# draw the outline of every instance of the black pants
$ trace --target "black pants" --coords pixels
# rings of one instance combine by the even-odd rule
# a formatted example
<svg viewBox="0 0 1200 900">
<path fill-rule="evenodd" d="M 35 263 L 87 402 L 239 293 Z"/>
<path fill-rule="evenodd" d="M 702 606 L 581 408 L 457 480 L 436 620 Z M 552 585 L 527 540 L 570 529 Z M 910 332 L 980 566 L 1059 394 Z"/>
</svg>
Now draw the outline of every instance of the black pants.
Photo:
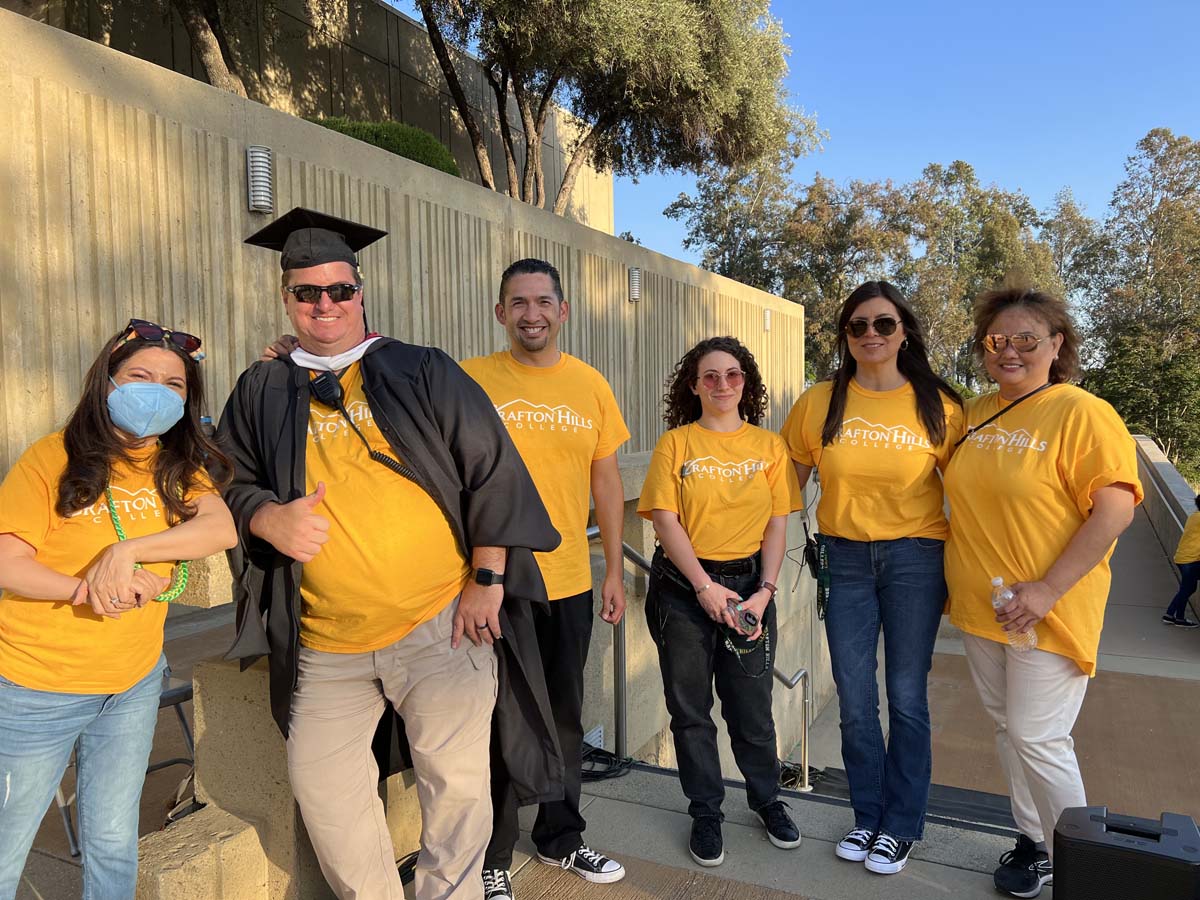
<svg viewBox="0 0 1200 900">
<path fill-rule="evenodd" d="M 550 602 L 550 614 L 534 617 L 541 658 L 564 764 L 564 800 L 540 804 L 531 836 L 539 852 L 549 857 L 564 858 L 580 848 L 586 823 L 579 810 L 581 785 L 583 676 L 593 627 L 593 595 L 589 592 Z M 492 773 L 493 831 L 485 856 L 484 869 L 511 869 L 513 846 L 519 837 L 518 804 L 509 784 L 506 771 L 497 751 L 496 732 L 493 725 L 491 759 Z"/>
<path fill-rule="evenodd" d="M 657 647 L 682 788 L 688 799 L 691 817 L 721 816 L 724 788 L 716 737 L 718 732 L 711 715 L 714 683 L 738 768 L 745 779 L 749 807 L 756 811 L 778 798 L 780 774 L 771 700 L 776 610 L 774 601 L 768 604 L 763 617 L 765 639 L 752 643 L 709 618 L 692 589 L 660 550 L 655 553 L 645 610 L 650 633 Z M 743 574 L 724 576 L 713 572 L 714 566 L 705 566 L 712 580 L 745 597 L 754 592 L 760 576 L 757 557 L 751 557 L 752 567 Z M 728 635 L 731 645 L 742 654 L 730 652 L 724 641 Z"/>
</svg>

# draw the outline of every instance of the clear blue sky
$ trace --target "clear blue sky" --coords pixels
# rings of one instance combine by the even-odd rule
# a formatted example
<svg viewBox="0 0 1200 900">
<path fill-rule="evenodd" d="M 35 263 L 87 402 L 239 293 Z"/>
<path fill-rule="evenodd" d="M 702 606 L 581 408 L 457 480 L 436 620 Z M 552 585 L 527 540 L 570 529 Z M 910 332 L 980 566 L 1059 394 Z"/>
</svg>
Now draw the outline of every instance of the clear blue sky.
<svg viewBox="0 0 1200 900">
<path fill-rule="evenodd" d="M 824 150 L 800 161 L 793 175 L 803 183 L 817 171 L 840 182 L 852 179 L 906 181 L 916 178 L 926 164 L 961 159 L 974 166 L 982 182 L 1024 192 L 1043 210 L 1061 187 L 1070 186 L 1091 216 L 1102 217 L 1114 187 L 1122 178 L 1124 161 L 1147 130 L 1160 126 L 1200 139 L 1200 0 L 1099 0 L 1095 3 L 1017 0 L 995 3 L 938 0 L 834 2 L 830 0 L 772 2 L 773 15 L 782 20 L 792 51 L 787 85 L 795 103 L 814 115 L 829 134 Z M 638 180 L 618 179 L 615 190 L 616 231 L 631 230 L 648 247 L 678 258 L 697 259 L 682 249 L 683 225 L 661 216 L 661 211 L 694 181 L 685 175 L 649 175 Z"/>
</svg>

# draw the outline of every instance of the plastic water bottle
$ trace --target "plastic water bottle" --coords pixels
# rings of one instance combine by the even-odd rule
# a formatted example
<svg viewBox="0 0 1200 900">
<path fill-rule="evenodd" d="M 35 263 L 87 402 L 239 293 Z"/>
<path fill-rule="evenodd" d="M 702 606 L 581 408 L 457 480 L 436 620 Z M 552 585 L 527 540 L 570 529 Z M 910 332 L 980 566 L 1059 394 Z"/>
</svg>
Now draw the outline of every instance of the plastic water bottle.
<svg viewBox="0 0 1200 900">
<path fill-rule="evenodd" d="M 1014 598 L 1014 594 L 1005 584 L 1003 577 L 994 577 L 991 581 L 992 588 L 991 595 L 992 606 L 997 611 L 1007 606 Z M 1024 652 L 1036 648 L 1037 644 L 1037 638 L 1036 631 L 1032 629 L 1026 632 L 1006 631 L 1007 638 L 1010 645 L 1015 651 Z"/>
</svg>

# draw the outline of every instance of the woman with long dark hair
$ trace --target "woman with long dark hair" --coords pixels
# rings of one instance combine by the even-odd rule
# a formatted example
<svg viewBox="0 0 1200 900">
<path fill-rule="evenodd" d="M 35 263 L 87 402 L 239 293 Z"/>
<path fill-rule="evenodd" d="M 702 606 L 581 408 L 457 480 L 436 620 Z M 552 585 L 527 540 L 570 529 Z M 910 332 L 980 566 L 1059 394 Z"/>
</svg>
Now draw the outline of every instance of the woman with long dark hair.
<svg viewBox="0 0 1200 900">
<path fill-rule="evenodd" d="M 225 457 L 202 430 L 203 390 L 196 358 L 200 339 L 136 319 L 106 343 L 85 377 L 83 394 L 65 429 L 38 440 L 23 453 L 0 485 L 0 765 L 4 778 L 0 823 L 0 900 L 13 898 L 33 839 L 75 748 L 85 898 L 132 898 L 136 884 L 139 799 L 154 732 L 165 664 L 162 650 L 167 604 L 186 585 L 186 561 L 228 549 L 237 542 L 233 520 L 205 470 L 205 464 L 228 465 Z"/>
<path fill-rule="evenodd" d="M 934 373 L 928 360 L 923 329 L 900 291 L 886 281 L 865 282 L 848 296 L 838 316 L 837 367 L 830 380 L 816 384 L 798 399 L 782 431 L 802 486 L 817 467 L 822 489 L 817 519 L 830 573 L 826 627 L 840 708 L 842 751 L 856 821 L 835 848 L 838 858 L 862 862 L 872 873 L 892 874 L 904 868 L 913 844 L 922 838 L 931 773 L 931 730 L 927 699 L 927 678 L 946 594 L 942 560 L 947 531 L 941 476 L 962 429 L 962 401 L 948 383 Z M 885 639 L 885 672 L 889 711 L 889 738 L 885 744 L 879 720 L 876 665 L 880 631 Z"/>
<path fill-rule="evenodd" d="M 760 427 L 767 403 L 766 390 L 753 355 L 733 337 L 716 337 L 701 342 L 681 358 L 668 382 L 664 418 L 669 429 L 655 447 L 639 503 L 639 514 L 653 522 L 660 545 L 655 551 L 646 605 L 647 622 L 658 653 L 681 782 L 693 821 L 688 849 L 699 865 L 718 866 L 724 859 L 721 825 L 724 788 L 712 714 L 714 682 L 738 767 L 745 778 L 749 807 L 761 817 L 771 843 L 786 850 L 800 845 L 801 835 L 779 796 L 779 767 L 771 700 L 773 657 L 776 647 L 775 586 L 785 553 L 787 515 L 800 507 L 800 495 L 782 438 Z"/>
</svg>

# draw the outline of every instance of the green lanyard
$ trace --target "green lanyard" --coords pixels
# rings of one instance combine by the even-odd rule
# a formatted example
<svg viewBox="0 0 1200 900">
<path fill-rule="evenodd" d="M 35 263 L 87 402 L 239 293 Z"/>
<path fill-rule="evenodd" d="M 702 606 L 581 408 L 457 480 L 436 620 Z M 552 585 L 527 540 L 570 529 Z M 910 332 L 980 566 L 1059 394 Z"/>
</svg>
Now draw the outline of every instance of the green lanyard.
<svg viewBox="0 0 1200 900">
<path fill-rule="evenodd" d="M 184 591 L 188 582 L 188 561 L 180 561 L 176 567 L 172 583 L 167 590 L 153 599 L 158 602 L 169 602 L 177 599 Z M 119 541 L 126 541 L 127 537 L 116 511 L 111 489 L 111 486 L 106 486 L 105 493 L 109 515 L 113 525 Z M 141 563 L 135 563 L 133 568 L 138 569 L 142 568 Z"/>
</svg>

